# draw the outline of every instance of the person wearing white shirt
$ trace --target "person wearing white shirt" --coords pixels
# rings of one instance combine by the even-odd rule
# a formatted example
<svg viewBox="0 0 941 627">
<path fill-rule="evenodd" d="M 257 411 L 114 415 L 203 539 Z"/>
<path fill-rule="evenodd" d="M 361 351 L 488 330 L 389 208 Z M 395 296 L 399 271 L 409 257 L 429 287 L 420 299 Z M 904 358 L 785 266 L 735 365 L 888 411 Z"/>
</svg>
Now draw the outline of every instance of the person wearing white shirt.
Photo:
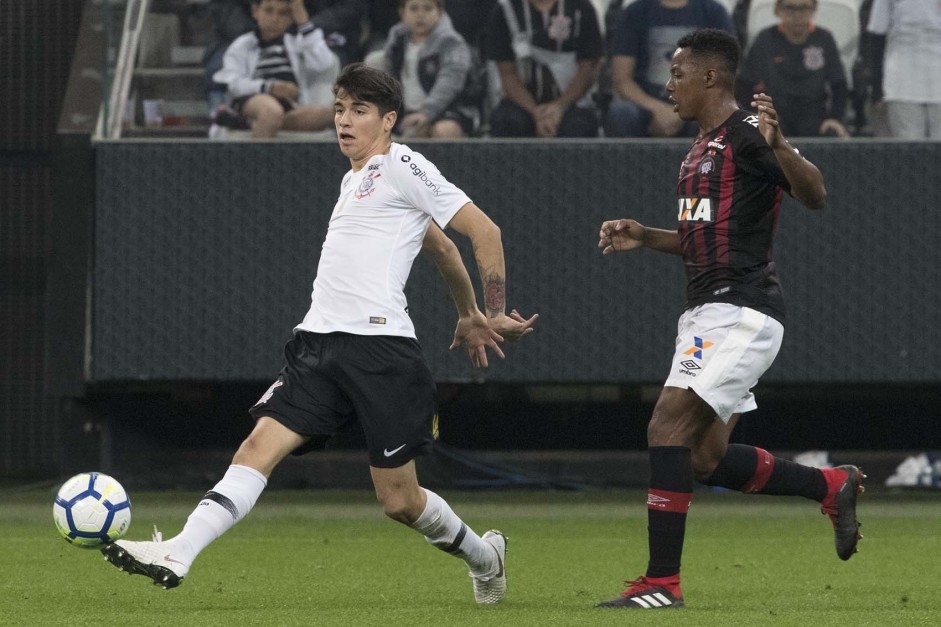
<svg viewBox="0 0 941 627">
<path fill-rule="evenodd" d="M 941 139 L 941 2 L 937 0 L 873 0 L 867 31 L 884 39 L 884 57 L 872 60 L 877 82 L 881 75 L 881 85 L 875 85 L 875 100 L 879 100 L 879 93 L 883 94 L 890 131 L 894 137 L 905 139 Z M 882 46 L 876 46 L 873 54 L 880 55 Z"/>
<path fill-rule="evenodd" d="M 506 273 L 500 229 L 461 191 L 420 154 L 390 140 L 402 101 L 401 84 L 386 72 L 359 63 L 347 66 L 335 84 L 335 123 L 340 151 L 350 159 L 351 170 L 344 176 L 321 253 L 310 309 L 284 350 L 284 365 L 278 378 L 250 410 L 257 424 L 237 451 L 224 477 L 204 496 L 178 535 L 166 541 L 136 542 L 120 540 L 101 549 L 110 563 L 128 572 L 143 575 L 169 589 L 183 581 L 198 553 L 250 512 L 275 467 L 290 454 L 299 455 L 320 447 L 351 420 L 358 419 L 366 436 L 372 481 L 385 514 L 422 534 L 431 545 L 463 559 L 468 567 L 478 605 L 501 602 L 506 592 L 505 558 L 506 536 L 494 529 L 478 537 L 440 496 L 418 485 L 414 459 L 430 447 L 437 432 L 435 384 L 416 339 L 403 290 L 413 262 L 420 249 L 429 252 L 449 287 L 459 315 L 451 348 L 464 346 L 475 368 L 488 366 L 488 349 L 503 358 L 498 342 L 517 340 L 531 332 L 538 315 L 525 319 L 515 309 L 506 315 Z M 484 309 L 479 310 L 468 272 L 455 245 L 442 229 L 450 228 L 471 239 L 483 285 Z"/>
</svg>

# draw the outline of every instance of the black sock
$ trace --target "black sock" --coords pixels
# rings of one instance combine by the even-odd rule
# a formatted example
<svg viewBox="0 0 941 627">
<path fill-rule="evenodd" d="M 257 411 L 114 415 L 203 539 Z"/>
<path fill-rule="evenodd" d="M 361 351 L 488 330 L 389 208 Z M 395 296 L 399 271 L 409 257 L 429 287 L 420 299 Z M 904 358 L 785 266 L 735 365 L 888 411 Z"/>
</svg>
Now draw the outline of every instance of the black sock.
<svg viewBox="0 0 941 627">
<path fill-rule="evenodd" d="M 772 495 L 799 495 L 819 502 L 823 500 L 827 493 L 827 484 L 822 472 L 818 469 L 801 465 L 791 461 L 774 457 L 763 449 L 740 444 L 730 444 L 725 455 L 711 476 L 704 483 L 711 486 L 718 486 L 749 493 L 756 493 Z"/>
<path fill-rule="evenodd" d="M 679 573 L 684 540 L 687 514 L 692 497 L 693 475 L 690 449 L 685 447 L 651 447 L 649 451 L 650 477 L 648 497 L 648 526 L 649 558 L 646 577 L 667 577 Z"/>
</svg>

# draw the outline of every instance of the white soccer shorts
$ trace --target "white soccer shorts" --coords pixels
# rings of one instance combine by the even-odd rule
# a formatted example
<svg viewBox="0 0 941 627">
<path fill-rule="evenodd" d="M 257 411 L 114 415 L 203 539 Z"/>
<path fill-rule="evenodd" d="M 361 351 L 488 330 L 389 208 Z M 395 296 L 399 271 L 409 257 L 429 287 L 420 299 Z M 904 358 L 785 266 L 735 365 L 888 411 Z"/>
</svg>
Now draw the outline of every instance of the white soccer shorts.
<svg viewBox="0 0 941 627">
<path fill-rule="evenodd" d="M 725 303 L 708 303 L 684 312 L 679 319 L 676 346 L 670 374 L 664 385 L 674 387 L 691 389 L 711 407 L 722 421 L 727 423 L 733 414 L 746 412 L 758 408 L 751 389 L 770 366 L 778 353 L 783 337 L 783 325 L 773 318 L 749 308 Z"/>
</svg>

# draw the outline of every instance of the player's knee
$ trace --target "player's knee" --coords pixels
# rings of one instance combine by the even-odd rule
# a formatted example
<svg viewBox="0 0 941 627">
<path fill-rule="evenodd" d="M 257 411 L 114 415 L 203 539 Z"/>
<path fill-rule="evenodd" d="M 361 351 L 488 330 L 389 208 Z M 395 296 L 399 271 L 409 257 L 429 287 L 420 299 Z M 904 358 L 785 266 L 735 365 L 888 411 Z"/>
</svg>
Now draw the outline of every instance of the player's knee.
<svg viewBox="0 0 941 627">
<path fill-rule="evenodd" d="M 263 447 L 257 435 L 252 433 L 244 440 L 234 455 L 231 464 L 250 467 L 257 470 L 266 476 L 270 475 L 279 459 L 272 454 L 269 447 Z"/>
<path fill-rule="evenodd" d="M 377 493 L 377 496 L 383 509 L 383 513 L 388 517 L 399 522 L 406 524 L 410 524 L 416 518 L 413 514 L 409 503 L 404 494 L 397 492 L 389 493 Z"/>
<path fill-rule="evenodd" d="M 648 446 L 652 447 L 657 446 L 673 446 L 682 444 L 682 426 L 676 417 L 659 409 L 655 409 L 647 428 L 647 432 Z"/>
<path fill-rule="evenodd" d="M 691 461 L 695 478 L 697 482 L 706 484 L 712 476 L 725 454 L 726 446 L 726 442 L 716 443 L 708 441 L 694 447 L 691 451 Z"/>
<path fill-rule="evenodd" d="M 406 489 L 393 487 L 391 488 L 377 489 L 376 494 L 386 516 L 392 519 L 405 524 L 412 524 L 421 514 L 421 503 L 417 495 Z"/>
<path fill-rule="evenodd" d="M 692 466 L 695 480 L 699 483 L 706 484 L 714 472 L 720 460 L 713 458 L 705 458 L 698 456 L 694 453 L 692 457 Z"/>
</svg>

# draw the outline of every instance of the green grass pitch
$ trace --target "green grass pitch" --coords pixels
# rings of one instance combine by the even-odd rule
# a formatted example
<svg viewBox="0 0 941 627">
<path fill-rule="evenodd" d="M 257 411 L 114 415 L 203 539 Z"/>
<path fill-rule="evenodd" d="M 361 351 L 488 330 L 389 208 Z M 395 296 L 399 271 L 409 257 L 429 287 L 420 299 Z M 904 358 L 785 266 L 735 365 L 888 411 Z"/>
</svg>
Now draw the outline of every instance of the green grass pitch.
<svg viewBox="0 0 941 627">
<path fill-rule="evenodd" d="M 74 548 L 59 537 L 52 523 L 52 489 L 0 492 L 0 625 L 184 625 L 240 627 L 248 625 L 417 625 L 696 625 L 895 626 L 941 625 L 941 494 L 864 494 L 858 507 L 865 537 L 859 554 L 846 563 L 835 557 L 830 522 L 807 500 L 702 492 L 695 496 L 688 523 L 683 575 L 687 608 L 655 612 L 593 609 L 593 602 L 619 594 L 622 581 L 642 574 L 646 561 L 646 519 L 643 493 L 618 491 L 551 492 L 544 491 L 442 492 L 457 512 L 479 533 L 495 527 L 509 535 L 507 600 L 496 606 L 476 608 L 466 571 L 459 561 L 432 548 L 411 530 L 385 519 L 370 492 L 347 491 L 267 492 L 249 517 L 202 553 L 182 586 L 166 592 L 142 577 L 125 575 L 103 561 L 98 551 Z M 128 539 L 147 539 L 154 523 L 169 537 L 177 532 L 201 495 L 196 493 L 132 493 L 133 517 Z"/>
</svg>

